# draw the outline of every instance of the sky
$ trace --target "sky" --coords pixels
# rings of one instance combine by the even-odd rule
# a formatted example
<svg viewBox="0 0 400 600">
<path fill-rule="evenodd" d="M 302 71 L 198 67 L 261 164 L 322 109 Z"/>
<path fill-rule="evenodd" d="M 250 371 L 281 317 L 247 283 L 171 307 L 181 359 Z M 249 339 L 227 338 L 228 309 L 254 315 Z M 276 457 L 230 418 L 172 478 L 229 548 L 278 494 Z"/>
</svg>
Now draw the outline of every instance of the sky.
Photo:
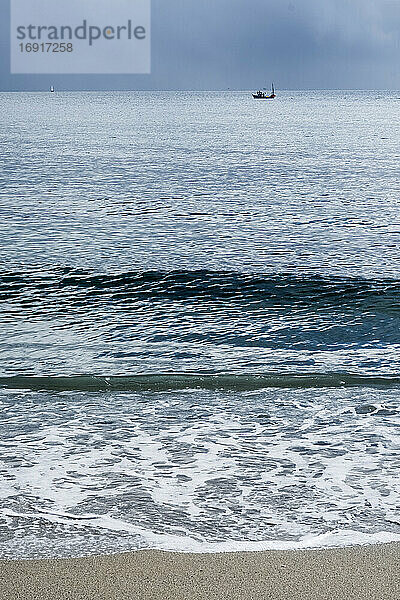
<svg viewBox="0 0 400 600">
<path fill-rule="evenodd" d="M 152 58 L 151 75 L 10 75 L 10 59 L 9 42 L 10 0 L 0 0 L 0 91 L 49 89 L 50 83 L 63 90 L 220 90 L 224 89 L 243 90 L 269 87 L 273 80 L 278 89 L 387 89 L 396 90 L 400 88 L 400 0 L 152 0 Z"/>
</svg>

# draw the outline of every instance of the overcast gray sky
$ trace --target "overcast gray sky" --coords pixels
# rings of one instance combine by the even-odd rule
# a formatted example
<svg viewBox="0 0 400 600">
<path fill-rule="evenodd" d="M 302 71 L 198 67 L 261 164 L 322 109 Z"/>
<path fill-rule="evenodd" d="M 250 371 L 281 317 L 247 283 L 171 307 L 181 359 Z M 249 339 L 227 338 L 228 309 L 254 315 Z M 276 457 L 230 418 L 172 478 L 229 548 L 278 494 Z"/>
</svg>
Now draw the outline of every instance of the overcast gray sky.
<svg viewBox="0 0 400 600">
<path fill-rule="evenodd" d="M 0 0 L 0 90 L 46 90 L 51 82 L 59 89 L 206 89 L 249 89 L 269 86 L 272 79 L 280 89 L 400 89 L 400 0 L 152 0 L 152 75 L 11 75 L 9 63 L 9 0 Z"/>
</svg>

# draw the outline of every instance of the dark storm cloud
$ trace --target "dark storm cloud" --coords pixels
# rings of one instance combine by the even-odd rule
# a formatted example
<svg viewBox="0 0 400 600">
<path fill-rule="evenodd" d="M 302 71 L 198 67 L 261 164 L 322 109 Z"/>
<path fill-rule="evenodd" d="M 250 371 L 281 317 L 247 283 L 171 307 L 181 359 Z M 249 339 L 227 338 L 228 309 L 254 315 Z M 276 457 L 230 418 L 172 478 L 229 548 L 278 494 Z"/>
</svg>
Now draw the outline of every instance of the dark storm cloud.
<svg viewBox="0 0 400 600">
<path fill-rule="evenodd" d="M 268 85 L 272 79 L 282 88 L 397 88 L 400 84 L 400 0 L 153 0 L 152 51 L 152 74 L 148 76 L 9 76 L 7 39 L 8 35 L 8 0 L 0 0 L 3 17 L 1 24 L 1 89 L 46 89 L 50 78 L 60 87 L 71 89 L 79 88 L 166 89 L 244 89 Z"/>
<path fill-rule="evenodd" d="M 188 79 L 192 76 L 203 87 L 210 81 L 212 87 L 251 87 L 268 78 L 278 80 L 283 87 L 370 87 L 374 85 L 369 76 L 382 80 L 379 71 L 391 69 L 395 77 L 387 79 L 387 85 L 398 85 L 399 27 L 400 3 L 381 0 L 304 0 L 300 2 L 276 0 L 204 0 L 196 4 L 182 0 L 163 3 L 166 22 L 168 9 L 182 16 L 170 25 L 171 40 L 163 39 L 164 44 L 169 44 L 169 56 L 160 54 L 160 65 L 168 77 L 167 65 L 172 58 L 178 62 L 181 76 Z"/>
</svg>

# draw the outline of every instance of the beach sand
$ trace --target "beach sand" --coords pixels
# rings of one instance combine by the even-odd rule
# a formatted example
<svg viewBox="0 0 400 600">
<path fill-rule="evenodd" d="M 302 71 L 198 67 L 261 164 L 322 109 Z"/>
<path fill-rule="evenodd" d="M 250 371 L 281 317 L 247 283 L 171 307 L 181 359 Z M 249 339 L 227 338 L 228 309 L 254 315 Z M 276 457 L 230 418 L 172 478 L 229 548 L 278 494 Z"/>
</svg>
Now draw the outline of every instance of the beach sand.
<svg viewBox="0 0 400 600">
<path fill-rule="evenodd" d="M 321 550 L 283 551 L 213 554 L 190 554 L 153 551 L 141 551 L 123 554 L 75 559 L 34 560 L 30 561 L 0 561 L 0 600 L 171 600 L 212 600 L 216 599 L 243 600 L 263 599 L 274 600 L 400 600 L 400 544 L 385 544 L 373 546 Z"/>
</svg>

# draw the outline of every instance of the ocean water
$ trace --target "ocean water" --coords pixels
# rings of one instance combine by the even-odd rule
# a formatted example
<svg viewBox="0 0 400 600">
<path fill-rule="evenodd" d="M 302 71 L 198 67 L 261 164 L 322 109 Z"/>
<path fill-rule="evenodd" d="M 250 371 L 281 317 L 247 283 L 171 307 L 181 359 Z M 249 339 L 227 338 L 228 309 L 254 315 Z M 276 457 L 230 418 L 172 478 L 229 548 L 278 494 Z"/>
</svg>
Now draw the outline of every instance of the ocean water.
<svg viewBox="0 0 400 600">
<path fill-rule="evenodd" d="M 255 102 L 248 93 L 2 93 L 0 106 L 0 557 L 74 556 L 146 548 L 204 551 L 323 546 L 400 540 L 400 264 L 399 93 L 389 92 L 329 92 L 281 92 L 274 102 Z"/>
</svg>

